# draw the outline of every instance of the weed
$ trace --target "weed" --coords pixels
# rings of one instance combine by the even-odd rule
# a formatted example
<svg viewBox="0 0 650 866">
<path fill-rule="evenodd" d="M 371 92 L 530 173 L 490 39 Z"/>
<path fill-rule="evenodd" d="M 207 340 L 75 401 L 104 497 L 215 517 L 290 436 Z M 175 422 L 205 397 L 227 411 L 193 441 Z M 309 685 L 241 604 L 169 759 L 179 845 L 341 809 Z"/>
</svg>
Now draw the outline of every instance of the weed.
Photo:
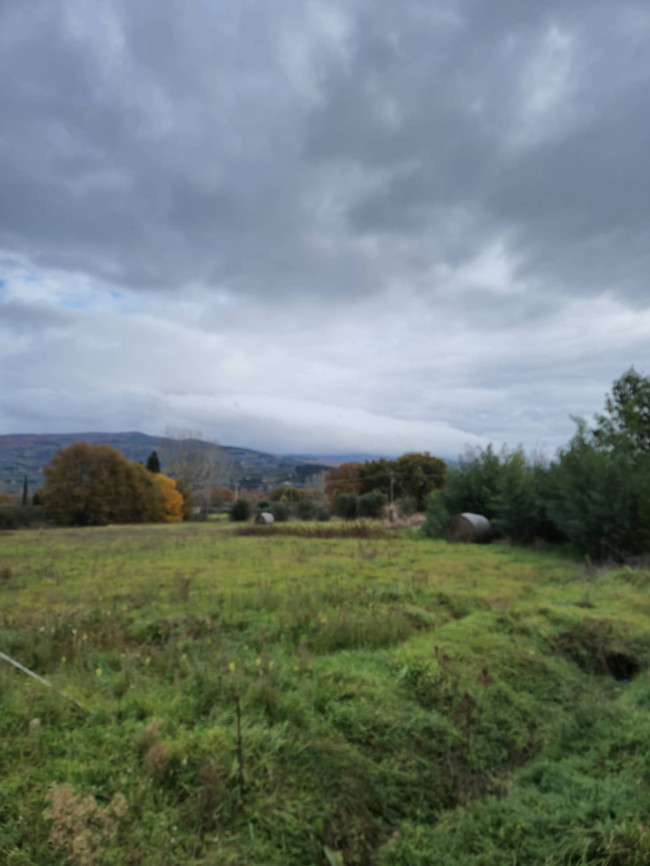
<svg viewBox="0 0 650 866">
<path fill-rule="evenodd" d="M 162 741 L 155 741 L 148 749 L 144 757 L 144 765 L 147 772 L 150 777 L 156 780 L 162 778 L 168 766 L 171 757 L 169 749 Z"/>
<path fill-rule="evenodd" d="M 65 784 L 53 784 L 46 799 L 50 804 L 43 817 L 52 822 L 49 839 L 53 847 L 64 855 L 72 866 L 94 866 L 103 862 L 106 847 L 115 841 L 120 827 L 126 816 L 128 809 L 127 802 L 123 794 L 117 792 L 106 806 L 100 806 L 92 794 L 84 796 L 76 795 L 72 786 Z"/>
</svg>

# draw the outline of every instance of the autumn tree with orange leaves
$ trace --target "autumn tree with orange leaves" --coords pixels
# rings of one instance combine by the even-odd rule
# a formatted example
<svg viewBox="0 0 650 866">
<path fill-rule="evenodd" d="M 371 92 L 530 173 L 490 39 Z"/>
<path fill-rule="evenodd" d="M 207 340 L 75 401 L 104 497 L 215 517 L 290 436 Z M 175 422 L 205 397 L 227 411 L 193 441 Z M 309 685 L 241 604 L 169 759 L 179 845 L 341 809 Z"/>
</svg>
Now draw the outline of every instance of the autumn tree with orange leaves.
<svg viewBox="0 0 650 866">
<path fill-rule="evenodd" d="M 180 494 L 172 480 L 149 472 L 140 464 L 131 462 L 110 445 L 91 445 L 78 441 L 67 448 L 58 450 L 48 466 L 44 470 L 45 482 L 42 493 L 43 504 L 46 512 L 60 525 L 104 525 L 110 523 L 130 523 L 159 522 L 177 519 Z"/>
<path fill-rule="evenodd" d="M 161 473 L 154 474 L 154 481 L 159 491 L 162 501 L 163 514 L 162 521 L 168 523 L 183 521 L 184 499 L 182 494 L 177 488 L 176 482 L 171 478 Z"/>
<path fill-rule="evenodd" d="M 358 494 L 360 490 L 360 484 L 359 471 L 362 465 L 360 462 L 347 462 L 340 465 L 329 470 L 325 476 L 324 488 L 325 496 L 332 505 L 341 494 Z"/>
</svg>

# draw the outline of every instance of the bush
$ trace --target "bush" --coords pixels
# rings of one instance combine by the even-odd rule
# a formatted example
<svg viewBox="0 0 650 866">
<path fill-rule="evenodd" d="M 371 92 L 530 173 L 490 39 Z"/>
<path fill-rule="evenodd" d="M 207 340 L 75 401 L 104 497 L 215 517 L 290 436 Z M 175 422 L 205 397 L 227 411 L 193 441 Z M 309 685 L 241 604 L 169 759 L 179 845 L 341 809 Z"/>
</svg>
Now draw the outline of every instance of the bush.
<svg viewBox="0 0 650 866">
<path fill-rule="evenodd" d="M 16 505 L 14 506 L 0 506 L 0 530 L 10 530 L 38 526 L 47 522 L 42 507 L 29 507 L 25 508 L 21 506 Z"/>
<path fill-rule="evenodd" d="M 431 493 L 429 497 L 426 513 L 426 520 L 422 527 L 423 534 L 431 538 L 437 538 L 442 537 L 445 526 L 449 517 L 449 513 L 446 505 L 443 491 L 437 490 Z"/>
<path fill-rule="evenodd" d="M 245 522 L 251 517 L 252 511 L 252 506 L 248 500 L 238 499 L 232 504 L 229 513 L 230 520 L 234 522 Z"/>
<path fill-rule="evenodd" d="M 336 498 L 334 505 L 334 510 L 337 516 L 347 520 L 353 520 L 357 518 L 358 514 L 358 509 L 359 497 L 354 494 L 342 494 Z"/>
<path fill-rule="evenodd" d="M 407 496 L 397 500 L 397 505 L 402 516 L 407 517 L 411 516 L 417 512 L 418 508 L 418 503 L 416 498 L 412 496 Z M 424 506 L 426 511 L 427 502 L 425 502 Z"/>
<path fill-rule="evenodd" d="M 318 508 L 316 516 L 316 520 L 323 522 L 326 522 L 330 520 L 332 515 L 331 511 L 327 506 L 322 506 Z"/>
<path fill-rule="evenodd" d="M 388 501 L 388 497 L 379 491 L 373 491 L 365 494 L 358 497 L 358 505 L 357 512 L 359 517 L 375 519 L 382 517 L 383 510 Z"/>
<path fill-rule="evenodd" d="M 276 522 L 287 522 L 291 515 L 291 507 L 285 502 L 279 501 L 272 503 L 270 510 Z"/>
<path fill-rule="evenodd" d="M 295 512 L 297 517 L 302 520 L 315 520 L 319 509 L 319 504 L 312 499 L 305 498 L 297 503 L 295 507 Z"/>
</svg>

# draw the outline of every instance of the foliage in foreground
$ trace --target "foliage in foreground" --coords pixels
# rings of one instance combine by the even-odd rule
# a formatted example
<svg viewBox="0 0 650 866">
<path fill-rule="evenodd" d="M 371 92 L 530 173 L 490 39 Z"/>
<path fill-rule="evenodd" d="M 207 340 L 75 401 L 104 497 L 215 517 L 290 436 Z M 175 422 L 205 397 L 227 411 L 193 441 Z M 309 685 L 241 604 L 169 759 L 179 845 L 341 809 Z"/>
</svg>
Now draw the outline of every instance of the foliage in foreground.
<svg viewBox="0 0 650 866">
<path fill-rule="evenodd" d="M 646 863 L 648 856 L 647 814 L 650 808 L 647 742 L 650 735 L 647 620 L 650 572 L 628 569 L 608 573 L 586 572 L 570 560 L 503 547 L 453 547 L 395 533 L 380 538 L 239 537 L 227 524 L 15 533 L 0 538 L 0 648 L 46 677 L 84 709 L 8 667 L 0 667 L 0 862 L 9 866 L 224 864 L 231 866 L 305 865 L 386 866 Z"/>
</svg>

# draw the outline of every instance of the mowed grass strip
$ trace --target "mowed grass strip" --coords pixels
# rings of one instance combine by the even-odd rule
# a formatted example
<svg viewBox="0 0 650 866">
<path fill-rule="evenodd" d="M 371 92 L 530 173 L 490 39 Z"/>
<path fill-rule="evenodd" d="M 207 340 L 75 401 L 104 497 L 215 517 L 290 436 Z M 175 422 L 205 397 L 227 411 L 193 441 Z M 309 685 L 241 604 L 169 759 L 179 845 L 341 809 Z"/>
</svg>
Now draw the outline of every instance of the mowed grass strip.
<svg viewBox="0 0 650 866">
<path fill-rule="evenodd" d="M 522 550 L 506 546 L 454 547 L 403 532 L 345 538 L 291 535 L 241 536 L 222 523 L 17 532 L 0 535 L 0 648 L 82 703 L 85 710 L 7 666 L 0 667 L 0 862 L 10 864 L 260 864 L 452 864 L 647 862 L 648 773 L 643 742 L 649 733 L 650 682 L 647 677 L 650 573 L 633 569 L 593 572 L 562 552 Z"/>
</svg>

